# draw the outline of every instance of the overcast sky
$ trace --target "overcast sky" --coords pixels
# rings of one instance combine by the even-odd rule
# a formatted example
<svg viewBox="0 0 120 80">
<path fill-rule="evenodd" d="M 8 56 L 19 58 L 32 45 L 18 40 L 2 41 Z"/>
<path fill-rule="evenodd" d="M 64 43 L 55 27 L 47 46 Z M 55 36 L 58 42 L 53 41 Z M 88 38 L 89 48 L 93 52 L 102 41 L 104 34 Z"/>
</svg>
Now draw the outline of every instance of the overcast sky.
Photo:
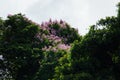
<svg viewBox="0 0 120 80">
<path fill-rule="evenodd" d="M 41 22 L 47 21 L 51 18 L 53 20 L 57 19 L 58 20 L 62 19 L 63 20 L 70 24 L 72 27 L 77 28 L 78 28 L 80 34 L 85 34 L 87 31 L 90 25 L 95 24 L 97 20 L 99 20 L 101 18 L 105 18 L 107 16 L 116 16 L 117 12 L 117 10 L 116 6 L 119 1 L 120 0 L 1 0 L 0 5 L 0 17 L 6 18 L 5 17 L 9 14 L 15 14 L 20 13 L 24 14 L 30 19 L 31 19 L 36 22 L 40 24 L 41 24 Z"/>
</svg>

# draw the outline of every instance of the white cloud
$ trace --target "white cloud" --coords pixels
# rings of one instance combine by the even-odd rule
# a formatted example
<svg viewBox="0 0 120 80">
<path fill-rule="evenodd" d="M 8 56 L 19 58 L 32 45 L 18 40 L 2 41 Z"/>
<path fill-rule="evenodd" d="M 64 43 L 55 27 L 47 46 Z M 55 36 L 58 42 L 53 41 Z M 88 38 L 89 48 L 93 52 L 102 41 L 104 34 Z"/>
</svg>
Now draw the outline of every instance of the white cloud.
<svg viewBox="0 0 120 80">
<path fill-rule="evenodd" d="M 78 28 L 80 33 L 83 34 L 85 34 L 87 31 L 89 25 L 95 24 L 98 19 L 103 18 L 106 16 L 112 16 L 116 15 L 116 9 L 115 5 L 117 4 L 118 0 L 50 0 L 52 1 L 48 0 L 43 0 L 39 1 L 28 9 L 28 12 L 27 12 L 29 16 L 34 17 L 34 20 L 40 23 L 42 22 L 40 21 L 46 21 L 50 19 L 48 18 L 57 19 L 62 19 L 66 21 L 72 25 L 73 27 Z"/>
<path fill-rule="evenodd" d="M 54 19 L 62 19 L 66 21 L 72 25 L 73 26 L 77 28 L 79 28 L 79 30 L 82 29 L 81 32 L 82 32 L 86 31 L 82 28 L 84 27 L 78 27 L 81 23 L 82 25 L 86 24 L 87 21 L 88 23 L 89 13 L 89 2 L 88 4 L 87 0 L 54 0 L 48 1 L 50 0 L 44 0 L 43 2 L 41 1 L 38 2 L 32 6 L 30 8 L 28 12 L 28 15 L 34 17 L 35 17 L 35 21 L 39 22 L 44 21 L 46 21 L 50 19 L 51 17 L 54 21 Z"/>
<path fill-rule="evenodd" d="M 28 7 L 32 6 L 32 4 L 33 4 L 37 1 L 39 0 L 2 0 L 0 3 L 0 11 L 1 9 L 0 13 L 0 17 L 5 17 L 9 14 L 14 14 L 22 12 L 20 13 L 27 13 L 25 12 Z"/>
<path fill-rule="evenodd" d="M 0 3 L 0 10 L 1 8 L 0 16 L 3 17 L 7 16 L 7 14 L 13 14 L 20 13 L 20 12 L 24 14 L 31 19 L 36 22 L 41 23 L 43 21 L 48 21 L 51 17 L 54 21 L 54 19 L 62 19 L 69 23 L 72 27 L 78 28 L 80 33 L 83 34 L 85 34 L 87 30 L 89 25 L 95 24 L 98 19 L 103 18 L 106 16 L 112 16 L 116 15 L 116 9 L 117 9 L 115 5 L 120 1 L 118 0 L 2 0 Z"/>
</svg>

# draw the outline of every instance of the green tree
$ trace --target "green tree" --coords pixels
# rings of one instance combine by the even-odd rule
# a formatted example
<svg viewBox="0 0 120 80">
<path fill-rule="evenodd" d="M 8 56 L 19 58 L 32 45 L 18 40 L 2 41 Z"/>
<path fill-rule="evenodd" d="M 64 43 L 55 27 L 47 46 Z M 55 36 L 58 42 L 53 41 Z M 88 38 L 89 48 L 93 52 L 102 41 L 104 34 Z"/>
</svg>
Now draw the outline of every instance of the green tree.
<svg viewBox="0 0 120 80">
<path fill-rule="evenodd" d="M 13 79 L 18 80 L 32 80 L 32 79 L 34 75 L 37 71 L 39 67 L 39 59 L 41 51 L 40 49 L 36 50 L 36 48 L 32 45 L 36 44 L 34 43 L 35 39 L 34 37 L 37 32 L 38 34 L 39 29 L 37 25 L 31 22 L 21 14 L 15 14 L 17 15 L 9 16 L 8 17 L 7 21 L 6 19 L 4 23 L 5 27 L 5 30 L 3 34 L 1 50 L 0 50 L 2 53 L 4 61 L 4 64 L 6 68 L 9 72 L 11 75 Z"/>
<path fill-rule="evenodd" d="M 120 8 L 118 4 L 118 13 L 117 17 L 107 17 L 104 19 L 99 20 L 96 25 L 91 26 L 89 31 L 86 35 L 82 37 L 81 41 L 76 41 L 74 42 L 69 55 L 71 59 L 70 60 L 66 59 L 69 57 L 67 56 L 66 58 L 62 58 L 63 60 L 58 62 L 60 63 L 58 64 L 63 64 L 56 67 L 56 69 L 55 80 L 59 78 L 61 80 L 70 80 L 68 79 L 77 80 L 119 80 L 120 72 L 119 54 L 120 42 L 120 37 L 119 39 L 120 33 L 120 24 L 119 17 L 120 11 L 119 13 Z M 64 59 L 66 61 L 64 64 Z M 69 65 L 70 63 L 70 67 Z M 79 74 L 79 78 L 78 76 Z"/>
</svg>

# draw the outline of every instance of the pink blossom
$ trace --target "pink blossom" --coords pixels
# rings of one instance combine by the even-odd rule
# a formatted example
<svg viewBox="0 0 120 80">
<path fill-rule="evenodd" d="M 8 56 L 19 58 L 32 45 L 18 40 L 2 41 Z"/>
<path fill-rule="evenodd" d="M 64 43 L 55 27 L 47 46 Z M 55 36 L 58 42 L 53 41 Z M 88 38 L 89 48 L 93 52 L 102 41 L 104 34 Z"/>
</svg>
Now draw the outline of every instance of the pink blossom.
<svg viewBox="0 0 120 80">
<path fill-rule="evenodd" d="M 57 51 L 58 49 L 67 50 L 71 47 L 70 46 L 63 43 L 66 42 L 67 40 L 67 38 L 62 37 L 57 34 L 60 32 L 60 29 L 57 29 L 57 30 L 52 27 L 51 26 L 55 24 L 57 24 L 61 27 L 58 28 L 66 28 L 66 24 L 68 24 L 64 21 L 62 20 L 58 21 L 56 20 L 52 21 L 51 19 L 47 22 L 42 22 L 42 24 L 40 26 L 44 33 L 44 30 L 47 30 L 48 32 L 48 34 L 45 34 L 40 32 L 36 35 L 36 39 L 37 38 L 41 41 L 45 41 L 43 40 L 48 39 L 51 44 L 49 45 L 47 46 L 49 47 L 45 47 L 41 49 L 47 51 L 53 50 L 51 51 Z M 64 42 L 62 42 L 63 40 Z"/>
<path fill-rule="evenodd" d="M 12 14 L 8 14 L 9 17 L 14 15 L 12 15 Z"/>
<path fill-rule="evenodd" d="M 58 48 L 61 49 L 65 50 L 70 48 L 70 46 L 64 44 L 60 44 L 59 43 Z"/>
</svg>

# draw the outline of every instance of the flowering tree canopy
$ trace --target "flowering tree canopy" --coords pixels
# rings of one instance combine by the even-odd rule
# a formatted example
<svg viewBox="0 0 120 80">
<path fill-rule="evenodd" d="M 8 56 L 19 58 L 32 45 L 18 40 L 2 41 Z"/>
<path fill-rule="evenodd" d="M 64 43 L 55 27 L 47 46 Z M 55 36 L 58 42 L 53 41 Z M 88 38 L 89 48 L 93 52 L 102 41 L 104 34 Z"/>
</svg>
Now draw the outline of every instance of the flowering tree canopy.
<svg viewBox="0 0 120 80">
<path fill-rule="evenodd" d="M 101 19 L 94 25 L 90 26 L 89 32 L 86 35 L 82 36 L 79 35 L 77 30 L 71 27 L 69 24 L 62 20 L 59 21 L 57 20 L 52 21 L 51 19 L 47 22 L 43 22 L 42 24 L 38 24 L 28 19 L 28 18 L 24 16 L 26 15 L 18 14 L 13 15 L 9 14 L 6 20 L 2 20 L 2 18 L 0 18 L 0 80 L 120 80 L 120 2 L 118 5 L 118 14 L 117 16 L 107 17 L 105 19 Z"/>
</svg>

